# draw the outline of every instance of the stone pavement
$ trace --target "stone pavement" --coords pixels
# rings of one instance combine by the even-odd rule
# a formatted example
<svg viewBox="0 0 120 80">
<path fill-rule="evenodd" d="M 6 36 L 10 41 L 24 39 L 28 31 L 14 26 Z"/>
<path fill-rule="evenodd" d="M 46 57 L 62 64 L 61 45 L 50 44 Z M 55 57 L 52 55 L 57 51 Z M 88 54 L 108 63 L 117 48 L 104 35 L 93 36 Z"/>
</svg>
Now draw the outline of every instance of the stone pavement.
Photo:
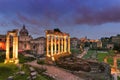
<svg viewBox="0 0 120 80">
<path fill-rule="evenodd" d="M 34 62 L 25 63 L 34 67 L 41 68 L 39 67 L 44 67 L 48 70 L 45 72 L 50 76 L 52 77 L 56 80 L 85 80 L 83 79 L 82 79 L 77 76 L 72 74 L 73 73 L 68 72 L 65 70 L 54 66 L 48 65 L 40 65 L 35 62 L 37 61 L 32 61 Z"/>
</svg>

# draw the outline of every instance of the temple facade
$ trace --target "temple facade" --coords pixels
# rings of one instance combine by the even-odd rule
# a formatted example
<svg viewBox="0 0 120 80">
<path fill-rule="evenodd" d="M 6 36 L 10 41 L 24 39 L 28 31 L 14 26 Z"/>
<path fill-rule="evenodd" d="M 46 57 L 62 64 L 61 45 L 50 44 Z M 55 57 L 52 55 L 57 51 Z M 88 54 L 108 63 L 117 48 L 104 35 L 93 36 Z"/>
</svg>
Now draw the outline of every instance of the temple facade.
<svg viewBox="0 0 120 80">
<path fill-rule="evenodd" d="M 51 59 L 53 61 L 57 60 L 58 58 L 62 56 L 69 55 L 71 53 L 70 50 L 70 35 L 69 34 L 58 31 L 52 30 L 46 30 L 46 57 L 47 59 Z"/>
</svg>

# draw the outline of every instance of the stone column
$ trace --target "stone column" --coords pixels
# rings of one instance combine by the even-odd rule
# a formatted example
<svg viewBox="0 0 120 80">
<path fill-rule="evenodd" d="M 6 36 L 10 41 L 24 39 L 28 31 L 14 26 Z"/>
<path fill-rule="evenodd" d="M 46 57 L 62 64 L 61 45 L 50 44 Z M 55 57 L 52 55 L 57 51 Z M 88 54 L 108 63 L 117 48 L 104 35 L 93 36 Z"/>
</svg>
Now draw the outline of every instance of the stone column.
<svg viewBox="0 0 120 80">
<path fill-rule="evenodd" d="M 60 36 L 58 36 L 58 54 L 62 53 L 60 51 L 61 48 L 60 47 Z"/>
<path fill-rule="evenodd" d="M 47 56 L 50 56 L 49 51 L 49 43 L 50 45 L 49 40 L 49 36 L 50 35 L 46 34 L 46 45 L 47 49 L 46 47 Z"/>
<path fill-rule="evenodd" d="M 18 57 L 18 38 L 17 33 L 18 35 L 18 30 L 12 30 L 14 31 L 10 31 L 7 33 L 6 42 L 6 58 L 5 63 L 9 63 L 12 62 L 16 64 L 19 62 Z M 10 52 L 9 53 L 10 41 L 10 35 L 13 36 L 13 54 L 12 52 L 13 55 L 11 59 L 10 58 L 9 54 Z"/>
<path fill-rule="evenodd" d="M 15 57 L 17 60 L 18 58 L 18 36 L 15 37 L 16 46 Z"/>
<path fill-rule="evenodd" d="M 15 37 L 14 35 L 13 44 L 14 42 L 13 47 L 14 45 L 13 49 L 14 47 L 13 52 L 14 50 L 13 54 L 13 58 L 15 62 L 15 64 L 18 64 L 19 63 L 18 56 L 18 36 L 16 35 Z"/>
<path fill-rule="evenodd" d="M 53 52 L 53 35 L 51 35 L 51 56 L 53 61 L 54 61 Z"/>
<path fill-rule="evenodd" d="M 68 36 L 68 53 L 70 53 L 70 36 Z"/>
<path fill-rule="evenodd" d="M 66 36 L 64 36 L 64 52 L 66 52 L 66 46 L 67 48 L 66 41 Z"/>
<path fill-rule="evenodd" d="M 63 37 L 61 35 L 61 53 L 63 53 Z"/>
<path fill-rule="evenodd" d="M 57 49 L 56 38 L 56 34 L 54 37 L 54 54 L 56 54 Z"/>
<path fill-rule="evenodd" d="M 9 49 L 10 43 L 9 38 L 10 40 L 9 35 L 10 34 L 7 34 L 6 47 L 6 60 L 9 60 Z"/>
<path fill-rule="evenodd" d="M 16 51 L 16 38 L 17 37 L 13 36 L 13 54 L 12 52 L 13 56 L 13 59 L 15 59 Z"/>
</svg>

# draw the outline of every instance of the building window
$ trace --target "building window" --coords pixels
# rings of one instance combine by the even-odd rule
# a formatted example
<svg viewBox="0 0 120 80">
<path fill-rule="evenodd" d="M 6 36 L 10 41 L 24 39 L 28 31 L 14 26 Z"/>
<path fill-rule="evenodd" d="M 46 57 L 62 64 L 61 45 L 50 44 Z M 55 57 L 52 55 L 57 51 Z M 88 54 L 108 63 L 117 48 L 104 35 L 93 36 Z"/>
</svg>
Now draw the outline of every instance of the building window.
<svg viewBox="0 0 120 80">
<path fill-rule="evenodd" d="M 34 49 L 37 47 L 34 45 L 33 48 Z"/>
<path fill-rule="evenodd" d="M 28 45 L 24 44 L 24 48 L 28 47 L 26 46 Z"/>
</svg>

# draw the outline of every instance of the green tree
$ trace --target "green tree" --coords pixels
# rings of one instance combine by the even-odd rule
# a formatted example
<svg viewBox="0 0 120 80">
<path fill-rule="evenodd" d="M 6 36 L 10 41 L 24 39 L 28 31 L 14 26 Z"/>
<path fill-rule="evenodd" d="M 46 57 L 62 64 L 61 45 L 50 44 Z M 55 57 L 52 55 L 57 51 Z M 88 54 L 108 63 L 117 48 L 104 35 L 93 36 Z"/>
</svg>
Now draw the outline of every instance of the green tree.
<svg viewBox="0 0 120 80">
<path fill-rule="evenodd" d="M 113 50 L 117 50 L 115 51 L 120 52 L 120 44 L 115 44 Z"/>
</svg>

